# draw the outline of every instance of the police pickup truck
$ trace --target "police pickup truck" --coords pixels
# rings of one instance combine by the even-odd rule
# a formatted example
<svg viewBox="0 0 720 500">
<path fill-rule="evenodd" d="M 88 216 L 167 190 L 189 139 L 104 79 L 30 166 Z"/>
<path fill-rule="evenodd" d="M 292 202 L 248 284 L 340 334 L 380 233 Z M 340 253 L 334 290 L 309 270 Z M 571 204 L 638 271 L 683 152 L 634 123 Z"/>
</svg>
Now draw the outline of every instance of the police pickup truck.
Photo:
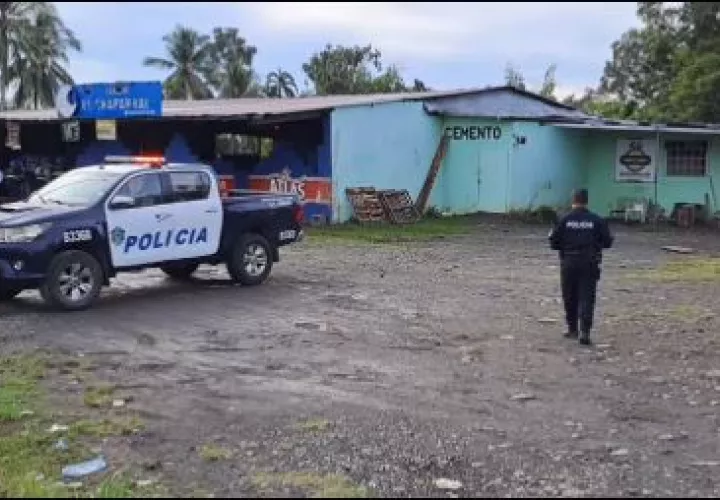
<svg viewBox="0 0 720 500">
<path fill-rule="evenodd" d="M 89 307 L 117 273 L 153 267 L 159 268 L 172 278 L 188 279 L 201 264 L 225 264 L 232 280 L 245 285 L 258 285 L 266 280 L 274 263 L 279 261 L 279 247 L 302 240 L 303 209 L 296 196 L 271 193 L 242 193 L 222 197 L 214 170 L 203 164 L 168 164 L 161 158 L 135 157 L 108 157 L 103 164 L 74 169 L 53 180 L 23 201 L 0 206 L 0 301 L 10 300 L 26 289 L 39 289 L 42 297 L 51 306 L 65 310 L 79 310 Z"/>
</svg>

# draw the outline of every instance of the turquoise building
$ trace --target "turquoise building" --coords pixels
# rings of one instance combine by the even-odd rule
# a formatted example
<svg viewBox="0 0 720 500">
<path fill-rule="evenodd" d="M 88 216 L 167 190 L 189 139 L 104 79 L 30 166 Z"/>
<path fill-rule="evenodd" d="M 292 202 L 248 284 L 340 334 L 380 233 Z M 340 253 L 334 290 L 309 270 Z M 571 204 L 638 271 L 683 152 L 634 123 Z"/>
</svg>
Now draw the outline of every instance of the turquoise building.
<svg viewBox="0 0 720 500">
<path fill-rule="evenodd" d="M 414 197 L 419 193 L 442 134 L 449 136 L 448 150 L 430 199 L 430 205 L 445 213 L 458 214 L 478 212 L 502 213 L 545 206 L 560 208 L 567 206 L 571 189 L 582 186 L 589 189 L 592 209 L 606 216 L 635 203 L 659 205 L 670 215 L 678 204 L 709 205 L 711 212 L 719 209 L 716 187 L 720 181 L 720 128 L 707 125 L 657 125 L 603 120 L 531 93 L 500 87 L 415 100 L 335 109 L 331 114 L 333 181 L 335 192 L 334 219 L 341 222 L 350 218 L 350 208 L 342 195 L 346 187 L 371 185 L 377 188 L 408 189 Z"/>
<path fill-rule="evenodd" d="M 311 97 L 288 99 L 243 99 L 164 102 L 161 117 L 149 119 L 118 119 L 108 137 L 108 124 L 79 118 L 59 117 L 55 110 L 0 112 L 5 144 L 0 166 L 37 169 L 37 165 L 54 165 L 61 170 L 99 162 L 108 154 L 164 154 L 169 161 L 199 161 L 212 164 L 221 176 L 232 179 L 236 187 L 298 193 L 305 202 L 307 217 L 341 223 L 353 217 L 345 192 L 346 188 L 371 186 L 380 189 L 407 189 L 415 199 L 420 191 L 442 138 L 447 137 L 447 152 L 430 197 L 429 206 L 449 215 L 479 212 L 502 213 L 546 206 L 565 207 L 572 189 L 581 186 L 589 188 L 592 209 L 606 216 L 628 203 L 657 203 L 669 214 L 679 204 L 709 205 L 711 211 L 719 210 L 715 187 L 720 180 L 719 128 L 703 125 L 657 125 L 603 120 L 534 94 L 506 87 L 404 94 Z M 241 136 L 272 138 L 272 147 L 261 154 L 218 149 L 218 137 Z"/>
</svg>

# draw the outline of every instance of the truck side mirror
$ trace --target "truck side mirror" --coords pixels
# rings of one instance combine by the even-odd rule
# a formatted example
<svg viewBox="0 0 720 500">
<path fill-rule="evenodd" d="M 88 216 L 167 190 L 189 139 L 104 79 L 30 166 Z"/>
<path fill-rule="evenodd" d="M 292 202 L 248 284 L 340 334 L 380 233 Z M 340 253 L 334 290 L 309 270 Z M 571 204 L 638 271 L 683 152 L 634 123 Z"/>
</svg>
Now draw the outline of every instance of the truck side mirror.
<svg viewBox="0 0 720 500">
<path fill-rule="evenodd" d="M 112 209 L 124 209 L 131 208 L 135 206 L 135 199 L 129 196 L 119 195 L 114 197 L 110 203 L 109 207 Z"/>
</svg>

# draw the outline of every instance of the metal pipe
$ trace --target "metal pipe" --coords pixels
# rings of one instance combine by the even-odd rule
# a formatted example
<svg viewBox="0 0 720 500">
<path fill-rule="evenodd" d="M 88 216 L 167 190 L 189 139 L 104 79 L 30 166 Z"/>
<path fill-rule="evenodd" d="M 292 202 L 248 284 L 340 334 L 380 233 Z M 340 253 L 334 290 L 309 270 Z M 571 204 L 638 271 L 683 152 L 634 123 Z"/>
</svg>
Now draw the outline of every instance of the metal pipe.
<svg viewBox="0 0 720 500">
<path fill-rule="evenodd" d="M 654 228 L 656 232 L 659 228 L 659 219 L 657 211 L 659 211 L 660 206 L 658 196 L 658 179 L 660 171 L 660 133 L 659 126 L 657 125 L 655 126 L 656 132 L 656 140 L 654 174 L 654 202 L 656 214 L 655 212 L 654 217 Z"/>
</svg>

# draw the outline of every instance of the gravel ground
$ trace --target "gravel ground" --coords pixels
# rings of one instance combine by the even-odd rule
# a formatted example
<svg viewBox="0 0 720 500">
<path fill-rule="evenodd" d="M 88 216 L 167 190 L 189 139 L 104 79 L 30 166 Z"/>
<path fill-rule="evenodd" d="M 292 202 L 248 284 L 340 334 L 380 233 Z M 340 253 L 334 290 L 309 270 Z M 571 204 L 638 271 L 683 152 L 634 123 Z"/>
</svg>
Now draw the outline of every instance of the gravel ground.
<svg viewBox="0 0 720 500">
<path fill-rule="evenodd" d="M 46 311 L 35 293 L 27 292 L 12 304 L 0 306 L 0 351 L 39 347 L 83 355 L 97 367 L 94 375 L 133 396 L 129 405 L 148 424 L 143 434 L 108 441 L 110 460 L 134 461 L 160 473 L 174 494 L 229 496 L 271 495 L 498 496 L 717 496 L 720 465 L 717 407 L 720 396 L 716 280 L 659 281 L 657 269 L 669 260 L 712 256 L 720 237 L 695 233 L 648 233 L 618 228 L 616 248 L 607 253 L 598 299 L 596 347 L 589 350 L 563 338 L 557 261 L 546 245 L 547 228 L 478 223 L 470 235 L 433 242 L 401 245 L 321 244 L 311 241 L 285 251 L 269 282 L 258 288 L 229 287 L 222 270 L 202 269 L 195 284 L 173 284 L 156 271 L 120 276 L 93 310 L 71 315 Z M 690 258 L 661 252 L 665 244 L 691 246 L 699 250 Z M 53 384 L 58 401 L 73 385 Z M 210 448 L 225 451 L 213 460 L 207 457 Z"/>
</svg>

